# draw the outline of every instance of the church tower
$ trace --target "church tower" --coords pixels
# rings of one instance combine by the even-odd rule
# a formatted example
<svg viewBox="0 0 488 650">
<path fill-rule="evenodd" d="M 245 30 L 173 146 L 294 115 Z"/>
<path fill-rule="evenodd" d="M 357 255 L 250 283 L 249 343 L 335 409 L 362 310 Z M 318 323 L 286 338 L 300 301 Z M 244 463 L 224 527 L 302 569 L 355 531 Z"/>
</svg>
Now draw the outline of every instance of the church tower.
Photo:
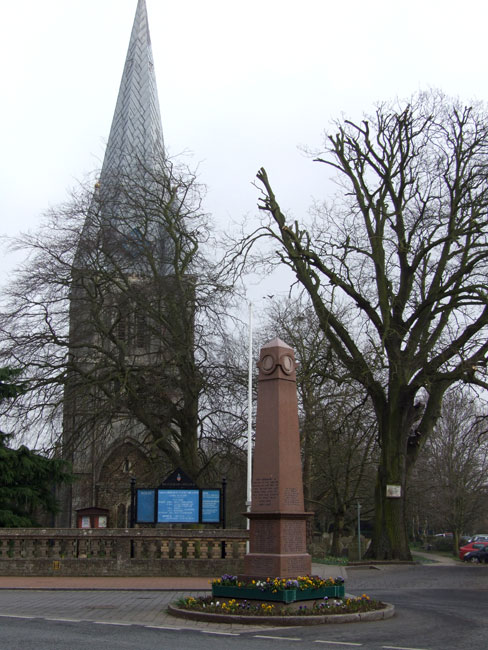
<svg viewBox="0 0 488 650">
<path fill-rule="evenodd" d="M 138 0 L 136 12 L 114 115 L 101 172 L 93 193 L 83 207 L 84 220 L 73 265 L 70 304 L 69 358 L 65 385 L 63 427 L 63 456 L 72 462 L 76 480 L 62 499 L 62 513 L 58 521 L 59 526 L 76 526 L 76 510 L 87 508 L 107 508 L 109 528 L 129 526 L 130 480 L 135 477 L 138 487 L 154 487 L 178 464 L 191 473 L 197 464 L 198 375 L 195 370 L 193 350 L 193 325 L 194 291 L 186 269 L 180 267 L 178 253 L 185 240 L 183 203 L 179 200 L 171 169 L 166 160 L 145 0 Z"/>
</svg>

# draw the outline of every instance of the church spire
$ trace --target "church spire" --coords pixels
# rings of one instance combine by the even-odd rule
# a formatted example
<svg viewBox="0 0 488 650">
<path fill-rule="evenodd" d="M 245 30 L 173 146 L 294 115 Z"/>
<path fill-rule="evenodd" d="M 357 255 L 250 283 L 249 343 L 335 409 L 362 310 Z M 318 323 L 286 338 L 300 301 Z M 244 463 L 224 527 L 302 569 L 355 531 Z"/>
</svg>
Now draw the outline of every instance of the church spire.
<svg viewBox="0 0 488 650">
<path fill-rule="evenodd" d="M 114 115 L 101 173 L 101 183 L 105 177 L 114 175 L 119 171 L 126 171 L 132 162 L 150 164 L 154 156 L 162 156 L 164 149 L 162 129 L 148 21 L 146 5 L 145 0 L 138 0 L 137 7 Z"/>
</svg>

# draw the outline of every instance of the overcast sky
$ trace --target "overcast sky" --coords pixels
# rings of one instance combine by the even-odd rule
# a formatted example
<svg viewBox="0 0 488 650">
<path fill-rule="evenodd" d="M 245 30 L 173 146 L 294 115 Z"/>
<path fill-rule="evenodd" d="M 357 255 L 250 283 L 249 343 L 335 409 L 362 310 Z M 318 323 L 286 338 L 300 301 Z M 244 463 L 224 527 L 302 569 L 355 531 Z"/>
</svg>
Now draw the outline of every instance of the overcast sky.
<svg viewBox="0 0 488 650">
<path fill-rule="evenodd" d="M 313 198 L 321 199 L 327 190 L 327 167 L 310 161 L 301 151 L 299 146 L 320 147 L 324 130 L 342 113 L 357 119 L 377 101 L 407 96 L 433 86 L 465 100 L 488 100 L 486 37 L 488 10 L 481 0 L 455 2 L 448 0 L 344 0 L 340 1 L 238 0 L 147 0 L 148 11 L 166 147 L 174 154 L 189 150 L 208 189 L 206 206 L 221 227 L 256 213 L 257 190 L 251 185 L 258 167 L 265 166 L 283 206 L 299 217 L 306 212 Z M 61 202 L 70 188 L 101 164 L 117 96 L 137 0 L 0 0 L 1 124 L 0 201 L 3 234 L 36 227 L 45 208 Z M 8 258 L 2 262 L 3 272 L 12 265 Z"/>
</svg>

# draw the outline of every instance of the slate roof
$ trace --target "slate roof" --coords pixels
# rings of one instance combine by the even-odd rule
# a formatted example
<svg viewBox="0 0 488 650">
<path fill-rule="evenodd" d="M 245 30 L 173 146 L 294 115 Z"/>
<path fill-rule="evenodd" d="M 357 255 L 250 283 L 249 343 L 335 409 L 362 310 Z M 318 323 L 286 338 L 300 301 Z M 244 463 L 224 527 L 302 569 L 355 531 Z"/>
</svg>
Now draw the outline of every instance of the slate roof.
<svg viewBox="0 0 488 650">
<path fill-rule="evenodd" d="M 131 161 L 142 161 L 146 164 L 150 164 L 151 159 L 164 151 L 164 146 L 161 120 L 146 6 L 145 0 L 139 0 L 134 21 L 114 115 L 101 173 L 100 181 L 103 185 L 104 177 L 116 174 L 118 170 L 127 171 Z"/>
</svg>

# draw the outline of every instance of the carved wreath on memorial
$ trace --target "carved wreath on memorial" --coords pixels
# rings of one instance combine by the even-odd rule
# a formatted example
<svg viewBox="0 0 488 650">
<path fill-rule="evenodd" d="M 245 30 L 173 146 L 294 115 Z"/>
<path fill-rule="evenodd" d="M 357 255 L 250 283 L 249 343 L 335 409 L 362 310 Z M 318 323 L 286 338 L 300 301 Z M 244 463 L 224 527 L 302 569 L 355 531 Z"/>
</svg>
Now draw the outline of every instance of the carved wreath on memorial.
<svg viewBox="0 0 488 650">
<path fill-rule="evenodd" d="M 295 361 L 291 355 L 287 354 L 282 354 L 277 361 L 272 355 L 265 355 L 260 362 L 259 366 L 263 373 L 267 374 L 271 374 L 275 369 L 278 364 L 285 374 L 290 374 L 294 371 L 295 367 Z"/>
</svg>

